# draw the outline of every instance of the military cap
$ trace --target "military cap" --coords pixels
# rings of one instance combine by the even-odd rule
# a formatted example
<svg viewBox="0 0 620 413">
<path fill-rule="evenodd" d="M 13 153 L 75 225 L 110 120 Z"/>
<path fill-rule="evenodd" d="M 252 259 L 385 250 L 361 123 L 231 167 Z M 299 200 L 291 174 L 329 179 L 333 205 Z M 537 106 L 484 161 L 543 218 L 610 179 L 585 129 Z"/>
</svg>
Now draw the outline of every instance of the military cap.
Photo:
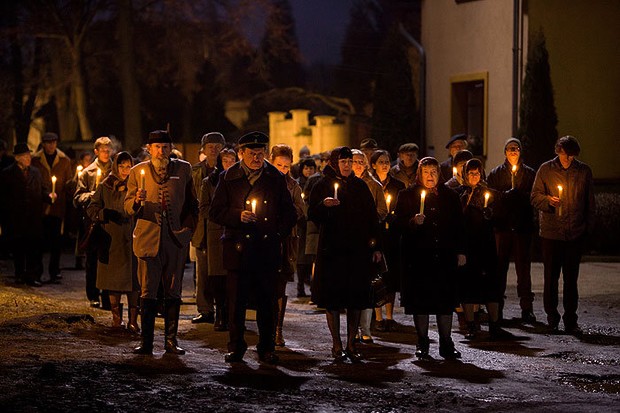
<svg viewBox="0 0 620 413">
<path fill-rule="evenodd" d="M 242 148 L 246 147 L 252 149 L 262 148 L 266 147 L 269 143 L 269 137 L 265 134 L 261 132 L 257 131 L 253 131 L 246 134 L 241 137 L 238 142 L 239 147 Z"/>
</svg>

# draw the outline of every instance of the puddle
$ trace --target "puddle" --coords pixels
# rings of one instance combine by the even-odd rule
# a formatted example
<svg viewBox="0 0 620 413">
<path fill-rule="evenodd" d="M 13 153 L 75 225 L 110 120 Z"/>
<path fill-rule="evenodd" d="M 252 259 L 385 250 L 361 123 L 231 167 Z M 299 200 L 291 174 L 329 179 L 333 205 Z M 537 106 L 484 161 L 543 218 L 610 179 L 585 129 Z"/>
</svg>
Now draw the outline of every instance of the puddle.
<svg viewBox="0 0 620 413">
<path fill-rule="evenodd" d="M 602 376 L 583 374 L 564 374 L 560 376 L 559 382 L 565 385 L 569 385 L 576 388 L 589 393 L 597 393 L 620 394 L 620 375 L 602 375 Z"/>
<path fill-rule="evenodd" d="M 620 360 L 612 359 L 595 358 L 587 357 L 572 351 L 567 351 L 563 352 L 554 353 L 542 356 L 543 357 L 557 359 L 568 362 L 574 363 L 578 363 L 590 365 L 613 366 L 620 365 Z"/>
</svg>

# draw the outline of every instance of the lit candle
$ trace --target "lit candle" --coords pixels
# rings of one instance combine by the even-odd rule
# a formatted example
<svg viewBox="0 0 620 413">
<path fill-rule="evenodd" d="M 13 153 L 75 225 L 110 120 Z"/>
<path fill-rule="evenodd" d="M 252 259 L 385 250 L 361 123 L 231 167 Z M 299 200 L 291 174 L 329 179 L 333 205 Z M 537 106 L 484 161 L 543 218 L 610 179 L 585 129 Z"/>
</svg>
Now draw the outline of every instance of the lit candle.
<svg viewBox="0 0 620 413">
<path fill-rule="evenodd" d="M 391 201 L 392 199 L 392 197 L 389 193 L 386 198 L 386 203 L 388 211 L 389 214 Z"/>
<path fill-rule="evenodd" d="M 560 185 L 557 186 L 559 194 L 560 204 L 558 208 L 558 215 L 561 216 L 562 216 L 562 203 L 561 205 L 563 191 L 563 187 Z"/>
<path fill-rule="evenodd" d="M 78 178 L 80 177 L 83 169 L 83 166 L 82 165 L 78 165 L 77 168 L 77 174 Z"/>
<path fill-rule="evenodd" d="M 254 198 L 251 202 L 251 209 L 253 214 L 257 214 L 256 213 L 257 200 L 255 199 Z"/>
<path fill-rule="evenodd" d="M 301 195 L 302 201 L 305 197 L 305 195 L 302 191 Z"/>
<path fill-rule="evenodd" d="M 452 168 L 453 174 L 453 176 L 456 180 L 458 173 L 457 168 L 455 167 Z"/>
<path fill-rule="evenodd" d="M 421 199 L 420 210 L 420 214 L 423 215 L 424 213 L 424 208 L 425 202 L 426 192 L 427 191 L 423 190 L 421 192 Z"/>
<path fill-rule="evenodd" d="M 511 182 L 511 186 L 513 190 L 515 187 L 515 176 L 517 169 L 517 165 L 513 165 L 512 167 Z"/>
<path fill-rule="evenodd" d="M 56 183 L 57 179 L 56 176 L 52 176 L 51 178 L 52 184 L 52 189 L 51 193 L 52 197 L 51 199 L 51 203 L 53 203 L 55 202 L 56 188 Z"/>
<path fill-rule="evenodd" d="M 98 186 L 100 182 L 101 176 L 102 173 L 100 168 L 97 168 L 96 177 L 96 187 Z"/>
<path fill-rule="evenodd" d="M 489 196 L 490 198 L 490 193 L 488 192 L 487 191 L 484 195 L 485 200 L 484 204 L 484 208 L 487 208 L 488 204 Z"/>
<path fill-rule="evenodd" d="M 334 199 L 338 200 L 338 191 L 339 185 L 340 184 L 336 183 L 334 185 Z"/>
<path fill-rule="evenodd" d="M 140 172 L 141 176 L 141 189 L 144 190 L 145 190 L 145 170 L 143 169 L 142 168 Z M 145 205 L 145 201 L 141 201 L 141 205 L 143 206 Z"/>
</svg>

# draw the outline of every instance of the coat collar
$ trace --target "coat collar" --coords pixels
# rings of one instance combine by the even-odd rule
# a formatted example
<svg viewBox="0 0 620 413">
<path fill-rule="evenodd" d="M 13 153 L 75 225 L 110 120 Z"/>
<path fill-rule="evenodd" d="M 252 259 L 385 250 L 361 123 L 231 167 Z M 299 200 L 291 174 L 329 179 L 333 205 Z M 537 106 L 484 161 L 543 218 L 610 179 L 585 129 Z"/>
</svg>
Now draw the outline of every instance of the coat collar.
<svg viewBox="0 0 620 413">
<path fill-rule="evenodd" d="M 242 161 L 239 161 L 225 171 L 224 178 L 226 181 L 230 181 L 245 178 L 245 173 L 241 164 Z M 262 173 L 268 176 L 276 176 L 281 173 L 272 165 L 268 162 L 264 161 Z"/>
</svg>

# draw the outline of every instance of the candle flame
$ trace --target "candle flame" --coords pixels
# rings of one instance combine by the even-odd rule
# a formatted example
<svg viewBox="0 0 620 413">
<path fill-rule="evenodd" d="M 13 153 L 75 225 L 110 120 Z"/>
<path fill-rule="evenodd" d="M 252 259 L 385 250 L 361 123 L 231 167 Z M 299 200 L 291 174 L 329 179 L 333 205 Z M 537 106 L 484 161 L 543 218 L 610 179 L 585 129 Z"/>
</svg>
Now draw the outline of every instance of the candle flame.
<svg viewBox="0 0 620 413">
<path fill-rule="evenodd" d="M 424 190 L 422 190 L 421 193 L 421 199 L 425 199 L 426 195 L 426 191 Z"/>
<path fill-rule="evenodd" d="M 339 185 L 338 183 L 335 183 L 334 186 L 335 189 L 338 189 Z"/>
<path fill-rule="evenodd" d="M 515 173 L 517 169 L 517 165 L 513 165 L 512 168 L 512 172 Z"/>
<path fill-rule="evenodd" d="M 305 197 L 305 195 L 302 191 L 301 196 L 301 198 L 304 199 Z"/>
<path fill-rule="evenodd" d="M 490 193 L 488 192 L 486 192 L 484 196 L 485 196 L 485 200 L 488 200 L 490 196 Z"/>
<path fill-rule="evenodd" d="M 52 176 L 51 179 L 54 184 L 57 180 L 57 177 L 56 176 Z"/>
<path fill-rule="evenodd" d="M 97 168 L 97 175 L 101 176 L 102 172 L 100 168 Z"/>
<path fill-rule="evenodd" d="M 78 165 L 77 167 L 77 171 L 80 172 L 83 170 L 83 166 L 82 165 Z"/>
<path fill-rule="evenodd" d="M 456 176 L 457 174 L 457 168 L 455 167 L 453 167 L 453 175 Z"/>
<path fill-rule="evenodd" d="M 563 189 L 564 188 L 560 185 L 558 185 L 558 190 L 561 192 Z"/>
<path fill-rule="evenodd" d="M 143 170 L 142 168 L 140 172 L 143 177 L 145 174 L 144 168 Z"/>
<path fill-rule="evenodd" d="M 392 197 L 389 193 L 386 198 L 386 203 L 389 204 L 390 204 L 390 203 L 392 199 Z"/>
</svg>

